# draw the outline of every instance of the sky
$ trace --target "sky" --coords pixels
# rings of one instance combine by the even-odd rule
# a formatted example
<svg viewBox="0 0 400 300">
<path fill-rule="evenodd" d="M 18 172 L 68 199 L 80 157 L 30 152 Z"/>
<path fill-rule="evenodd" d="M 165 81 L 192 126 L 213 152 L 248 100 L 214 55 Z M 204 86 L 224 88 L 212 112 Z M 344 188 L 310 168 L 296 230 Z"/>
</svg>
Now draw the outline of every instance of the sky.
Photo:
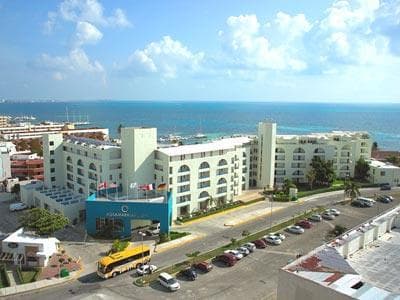
<svg viewBox="0 0 400 300">
<path fill-rule="evenodd" d="M 266 101 L 331 102 L 400 102 L 400 0 L 341 0 L 333 1 L 281 0 L 277 1 L 257 0 L 204 0 L 200 1 L 170 0 L 125 0 L 75 0 L 53 1 L 0 0 L 0 99 L 99 100 L 157 100 Z"/>
</svg>

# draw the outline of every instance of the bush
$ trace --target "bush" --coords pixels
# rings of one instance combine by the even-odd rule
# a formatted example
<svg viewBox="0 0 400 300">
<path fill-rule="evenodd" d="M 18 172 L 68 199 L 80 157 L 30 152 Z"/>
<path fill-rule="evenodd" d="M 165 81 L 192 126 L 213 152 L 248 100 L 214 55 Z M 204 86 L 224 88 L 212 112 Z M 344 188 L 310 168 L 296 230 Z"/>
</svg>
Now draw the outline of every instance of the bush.
<svg viewBox="0 0 400 300">
<path fill-rule="evenodd" d="M 160 242 L 158 243 L 162 243 L 170 241 L 170 236 L 166 233 L 160 233 L 159 238 Z"/>
<path fill-rule="evenodd" d="M 10 285 L 10 281 L 7 274 L 6 266 L 3 264 L 4 265 L 0 265 L 0 279 L 1 279 L 0 283 L 0 287 L 9 287 Z"/>
</svg>

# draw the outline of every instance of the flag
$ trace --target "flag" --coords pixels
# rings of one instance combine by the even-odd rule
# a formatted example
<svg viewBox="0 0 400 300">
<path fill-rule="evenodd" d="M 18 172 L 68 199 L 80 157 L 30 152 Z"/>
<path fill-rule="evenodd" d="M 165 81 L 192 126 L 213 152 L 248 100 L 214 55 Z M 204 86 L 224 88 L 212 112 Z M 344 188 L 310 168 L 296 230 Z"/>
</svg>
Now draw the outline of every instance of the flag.
<svg viewBox="0 0 400 300">
<path fill-rule="evenodd" d="M 102 190 L 107 188 L 107 182 L 100 182 L 97 187 L 97 190 Z"/>
<path fill-rule="evenodd" d="M 137 183 L 135 182 L 132 183 L 131 182 L 129 187 L 131 188 L 129 189 L 135 189 L 137 187 Z"/>
<path fill-rule="evenodd" d="M 162 191 L 167 189 L 167 184 L 166 183 L 162 183 L 157 186 L 157 190 Z"/>
<path fill-rule="evenodd" d="M 153 186 L 153 184 L 141 184 L 143 185 L 139 185 L 139 189 L 141 190 L 150 191 L 154 189 Z"/>
</svg>

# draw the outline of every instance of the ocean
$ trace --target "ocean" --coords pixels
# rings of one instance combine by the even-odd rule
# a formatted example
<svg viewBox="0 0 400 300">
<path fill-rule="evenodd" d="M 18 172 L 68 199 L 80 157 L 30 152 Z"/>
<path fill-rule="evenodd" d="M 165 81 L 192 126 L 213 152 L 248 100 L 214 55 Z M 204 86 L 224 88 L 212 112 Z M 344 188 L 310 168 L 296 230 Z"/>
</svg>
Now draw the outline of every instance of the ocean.
<svg viewBox="0 0 400 300">
<path fill-rule="evenodd" d="M 92 126 L 109 127 L 111 136 L 116 137 L 119 124 L 126 126 L 148 126 L 157 127 L 159 136 L 171 134 L 184 136 L 189 135 L 194 135 L 200 132 L 211 138 L 239 133 L 255 134 L 257 123 L 261 120 L 271 120 L 277 123 L 278 133 L 285 134 L 300 134 L 338 130 L 361 130 L 368 131 L 378 143 L 379 147 L 383 149 L 400 150 L 400 104 L 367 104 L 289 103 L 267 102 L 169 102 L 129 101 L 82 101 L 78 102 L 0 103 L 0 115 L 4 114 L 13 116 L 30 115 L 35 116 L 38 121 L 67 121 L 67 112 L 69 121 L 78 121 L 88 118 Z"/>
</svg>

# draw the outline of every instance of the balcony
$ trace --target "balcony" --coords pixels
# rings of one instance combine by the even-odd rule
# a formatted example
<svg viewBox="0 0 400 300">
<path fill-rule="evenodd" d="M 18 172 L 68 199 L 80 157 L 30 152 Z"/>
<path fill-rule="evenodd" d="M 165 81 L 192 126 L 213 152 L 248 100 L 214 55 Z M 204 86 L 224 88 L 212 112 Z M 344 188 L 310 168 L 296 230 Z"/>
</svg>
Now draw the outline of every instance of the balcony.
<svg viewBox="0 0 400 300">
<path fill-rule="evenodd" d="M 293 161 L 304 161 L 305 159 L 305 155 L 293 155 Z"/>
<path fill-rule="evenodd" d="M 276 155 L 275 158 L 276 161 L 284 161 L 285 160 L 285 156 L 283 155 Z"/>
<path fill-rule="evenodd" d="M 224 187 L 219 187 L 217 190 L 217 194 L 222 194 L 227 192 L 227 187 L 226 186 Z"/>
<path fill-rule="evenodd" d="M 291 168 L 306 168 L 306 164 L 304 163 L 292 163 L 291 166 Z"/>
<path fill-rule="evenodd" d="M 351 153 L 347 151 L 342 151 L 341 153 L 341 157 L 350 157 L 351 155 Z"/>
<path fill-rule="evenodd" d="M 276 176 L 285 176 L 286 174 L 287 173 L 283 170 L 276 170 L 275 173 Z"/>
<path fill-rule="evenodd" d="M 228 174 L 228 168 L 224 168 L 222 169 L 218 169 L 216 173 L 217 176 L 222 175 Z"/>
<path fill-rule="evenodd" d="M 285 168 L 285 163 L 275 163 L 275 168 Z"/>
</svg>

